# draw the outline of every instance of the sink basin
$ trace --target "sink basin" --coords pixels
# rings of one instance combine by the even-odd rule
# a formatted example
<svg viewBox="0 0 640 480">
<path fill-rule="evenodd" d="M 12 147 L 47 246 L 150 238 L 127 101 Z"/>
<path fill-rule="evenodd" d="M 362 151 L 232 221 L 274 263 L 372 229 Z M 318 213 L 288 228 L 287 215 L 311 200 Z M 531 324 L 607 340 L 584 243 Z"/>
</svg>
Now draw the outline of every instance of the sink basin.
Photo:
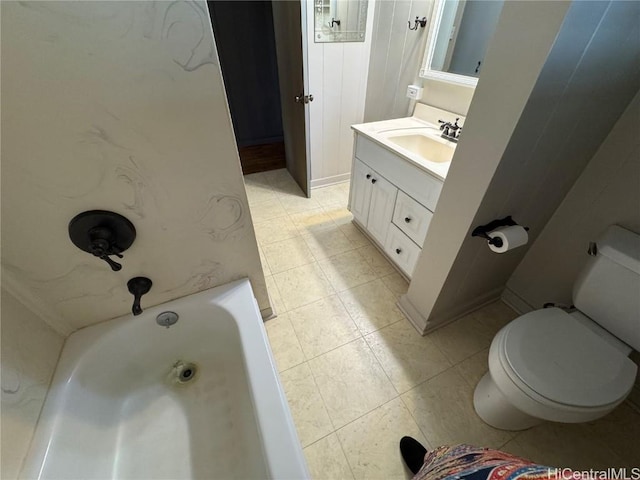
<svg viewBox="0 0 640 480">
<path fill-rule="evenodd" d="M 437 126 L 427 125 L 419 125 L 421 126 L 403 127 L 393 127 L 377 130 L 377 134 L 386 134 L 387 136 L 397 134 L 407 134 L 412 133 L 418 131 L 429 131 L 434 132 L 439 134 L 439 129 Z"/>
<path fill-rule="evenodd" d="M 455 150 L 455 144 L 450 144 L 445 140 L 436 139 L 426 135 L 418 134 L 402 134 L 398 135 L 390 135 L 387 137 L 390 142 L 423 158 L 426 160 L 437 163 L 445 163 L 451 161 Z"/>
</svg>

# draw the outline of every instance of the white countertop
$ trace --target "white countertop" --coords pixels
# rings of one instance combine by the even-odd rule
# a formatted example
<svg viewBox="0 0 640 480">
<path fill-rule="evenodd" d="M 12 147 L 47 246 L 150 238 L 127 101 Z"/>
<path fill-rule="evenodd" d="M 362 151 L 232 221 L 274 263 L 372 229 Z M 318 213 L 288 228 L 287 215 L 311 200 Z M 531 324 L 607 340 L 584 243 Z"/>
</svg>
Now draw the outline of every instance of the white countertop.
<svg viewBox="0 0 640 480">
<path fill-rule="evenodd" d="M 422 156 L 399 146 L 389 140 L 390 134 L 423 134 L 454 149 L 456 144 L 440 137 L 440 131 L 437 121 L 441 119 L 453 122 L 458 118 L 461 126 L 464 122 L 464 117 L 433 107 L 417 103 L 414 116 L 368 123 L 352 125 L 352 129 L 437 178 L 445 181 L 451 162 L 438 163 L 430 161 Z"/>
</svg>

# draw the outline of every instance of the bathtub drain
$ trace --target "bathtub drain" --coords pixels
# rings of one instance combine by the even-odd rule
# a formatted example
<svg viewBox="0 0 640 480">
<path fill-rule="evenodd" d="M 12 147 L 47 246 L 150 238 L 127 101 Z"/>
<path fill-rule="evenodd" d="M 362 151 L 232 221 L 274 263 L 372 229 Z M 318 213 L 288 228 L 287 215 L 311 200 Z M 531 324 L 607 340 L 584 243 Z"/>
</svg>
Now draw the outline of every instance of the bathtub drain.
<svg viewBox="0 0 640 480">
<path fill-rule="evenodd" d="M 174 366 L 174 371 L 176 375 L 178 382 L 182 383 L 186 383 L 191 381 L 195 378 L 197 371 L 197 366 L 192 363 L 185 363 L 178 361 Z"/>
</svg>

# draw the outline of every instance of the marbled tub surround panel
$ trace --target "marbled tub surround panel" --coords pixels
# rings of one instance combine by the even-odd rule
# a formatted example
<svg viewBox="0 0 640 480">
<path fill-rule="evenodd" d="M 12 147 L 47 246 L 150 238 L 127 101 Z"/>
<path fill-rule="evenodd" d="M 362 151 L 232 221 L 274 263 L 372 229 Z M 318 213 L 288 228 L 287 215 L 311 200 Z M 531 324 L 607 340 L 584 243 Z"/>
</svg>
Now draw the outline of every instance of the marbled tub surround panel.
<svg viewBox="0 0 640 480">
<path fill-rule="evenodd" d="M 147 276 L 153 280 L 153 289 L 141 299 L 144 308 L 248 276 L 262 310 L 270 308 L 205 1 L 184 2 L 2 2 L 2 263 L 3 285 L 62 334 L 130 312 L 132 300 L 125 283 L 134 276 Z M 77 213 L 93 209 L 111 210 L 130 218 L 137 230 L 136 242 L 124 254 L 122 271 L 113 273 L 104 262 L 76 248 L 68 238 L 67 224 Z"/>
<path fill-rule="evenodd" d="M 64 340 L 61 336 L 2 288 L 0 299 L 2 323 L 1 328 L 1 406 L 0 410 L 1 420 L 1 465 L 0 478 L 5 479 L 17 478 L 21 466 L 28 449 Z"/>
</svg>

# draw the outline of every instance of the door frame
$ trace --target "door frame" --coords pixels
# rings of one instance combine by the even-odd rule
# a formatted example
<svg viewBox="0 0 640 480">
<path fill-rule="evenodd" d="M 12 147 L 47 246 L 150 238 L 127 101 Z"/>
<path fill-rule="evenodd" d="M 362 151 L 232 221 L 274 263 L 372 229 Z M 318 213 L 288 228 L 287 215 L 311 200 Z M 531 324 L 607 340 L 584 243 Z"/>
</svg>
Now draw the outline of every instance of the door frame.
<svg viewBox="0 0 640 480">
<path fill-rule="evenodd" d="M 299 0 L 301 5 L 301 16 L 302 50 L 303 78 L 304 94 L 307 95 L 314 93 L 309 91 L 309 83 L 308 50 L 308 34 L 307 11 L 307 0 Z M 310 119 L 310 107 L 308 103 L 304 105 L 305 117 L 305 132 L 306 163 L 307 165 L 306 172 L 307 198 L 311 197 L 311 164 Z"/>
</svg>

